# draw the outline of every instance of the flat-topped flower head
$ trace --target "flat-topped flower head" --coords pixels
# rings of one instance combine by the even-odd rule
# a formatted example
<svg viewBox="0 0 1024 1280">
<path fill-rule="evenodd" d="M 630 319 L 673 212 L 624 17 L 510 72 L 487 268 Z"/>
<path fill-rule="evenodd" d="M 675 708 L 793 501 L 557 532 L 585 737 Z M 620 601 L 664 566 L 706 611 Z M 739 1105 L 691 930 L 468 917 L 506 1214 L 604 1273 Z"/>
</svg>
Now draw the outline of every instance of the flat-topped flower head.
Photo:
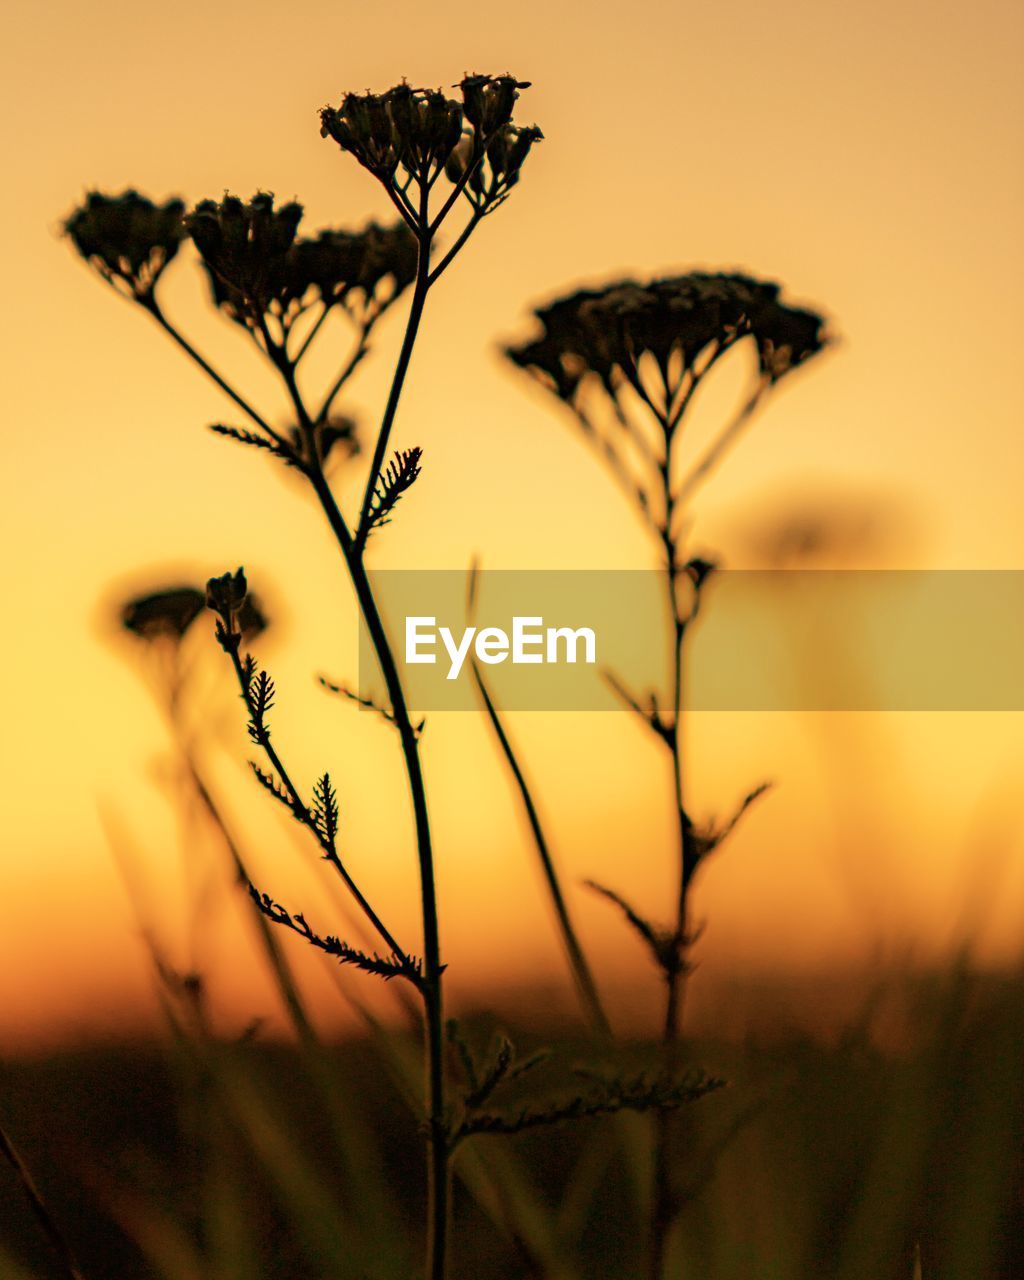
<svg viewBox="0 0 1024 1280">
<path fill-rule="evenodd" d="M 390 189 L 394 201 L 420 230 L 436 230 L 409 191 L 409 183 L 416 182 L 424 199 L 443 171 L 483 213 L 502 201 L 517 181 L 530 147 L 542 136 L 539 129 L 515 126 L 511 117 L 521 90 L 530 86 L 509 74 L 498 76 L 471 74 L 460 81 L 461 104 L 439 90 L 415 89 L 404 82 L 382 94 L 346 94 L 339 108 L 328 106 L 321 111 L 321 135 L 332 139 Z"/>
<path fill-rule="evenodd" d="M 623 378 L 639 387 L 643 357 L 651 357 L 665 384 L 677 383 L 703 360 L 702 373 L 708 361 L 747 336 L 756 343 L 762 372 L 773 382 L 827 344 L 823 318 L 812 311 L 790 307 L 779 300 L 779 285 L 736 273 L 695 272 L 642 284 L 628 279 L 597 290 L 578 291 L 534 312 L 543 332 L 538 338 L 506 348 L 508 359 L 539 377 L 559 397 L 573 403 L 584 381 L 591 375 L 613 396 Z"/>
<path fill-rule="evenodd" d="M 362 327 L 367 327 L 402 294 L 415 277 L 417 248 L 414 237 L 402 222 L 386 227 L 373 222 L 360 231 L 324 230 L 314 237 L 297 236 L 303 206 L 293 202 L 275 209 L 273 195 L 258 193 L 247 205 L 234 196 L 201 202 L 185 221 L 208 272 L 216 305 L 233 321 L 259 332 L 267 315 L 280 321 L 285 331 L 314 302 L 344 307 Z"/>
<path fill-rule="evenodd" d="M 351 154 L 375 176 L 385 181 L 391 180 L 396 171 L 401 157 L 401 143 L 392 117 L 388 95 L 368 94 L 349 93 L 345 95 L 339 108 L 325 106 L 321 111 L 321 137 L 331 137 L 342 150 Z"/>
<path fill-rule="evenodd" d="M 288 256 L 285 273 L 287 291 L 294 305 L 300 308 L 307 304 L 310 293 L 328 307 L 339 305 L 348 310 L 359 323 L 366 325 L 383 313 L 413 281 L 416 275 L 417 247 L 415 239 L 404 223 L 382 226 L 374 222 L 358 232 L 331 229 L 322 231 L 315 237 L 297 239 Z"/>
<path fill-rule="evenodd" d="M 422 182 L 427 182 L 441 170 L 462 136 L 463 126 L 463 107 L 439 90 L 415 89 L 403 82 L 383 94 L 346 94 L 340 108 L 324 107 L 321 112 L 321 135 L 332 139 L 378 178 L 386 182 L 393 178 L 399 166 Z"/>
<path fill-rule="evenodd" d="M 132 598 L 123 605 L 120 612 L 120 622 L 123 629 L 140 639 L 148 642 L 167 639 L 176 643 L 181 641 L 195 620 L 203 610 L 206 604 L 204 593 L 194 586 L 180 586 L 154 591 Z"/>
<path fill-rule="evenodd" d="M 119 614 L 120 625 L 128 633 L 147 643 L 169 641 L 176 645 L 182 641 L 207 605 L 207 593 L 193 585 L 179 585 L 152 591 L 131 598 L 122 605 Z M 249 591 L 236 611 L 236 620 L 239 631 L 249 639 L 264 632 L 269 624 L 263 606 Z"/>
<path fill-rule="evenodd" d="M 260 192 L 246 204 L 236 196 L 227 195 L 220 201 L 204 200 L 185 217 L 185 225 L 200 254 L 209 276 L 217 305 L 238 322 L 257 328 L 260 319 L 287 290 L 286 262 L 303 214 L 303 206 L 293 201 L 275 209 L 273 194 Z"/>
<path fill-rule="evenodd" d="M 184 203 L 175 197 L 159 205 L 130 188 L 116 197 L 93 190 L 65 221 L 64 230 L 80 254 L 102 277 L 127 296 L 139 301 L 150 301 L 163 270 L 174 257 L 185 234 L 183 223 Z"/>
</svg>

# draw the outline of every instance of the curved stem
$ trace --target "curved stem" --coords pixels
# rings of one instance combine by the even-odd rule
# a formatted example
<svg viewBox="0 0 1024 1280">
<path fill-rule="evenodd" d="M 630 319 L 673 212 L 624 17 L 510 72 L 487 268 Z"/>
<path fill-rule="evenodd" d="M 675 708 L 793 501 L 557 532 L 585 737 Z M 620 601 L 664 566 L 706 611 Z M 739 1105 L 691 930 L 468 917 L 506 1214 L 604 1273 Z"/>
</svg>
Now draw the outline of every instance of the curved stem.
<svg viewBox="0 0 1024 1280">
<path fill-rule="evenodd" d="M 516 785 L 531 831 L 580 998 L 594 1031 L 604 1039 L 611 1038 L 611 1027 L 599 995 L 593 975 L 575 930 L 550 849 L 529 786 L 476 660 L 471 663 L 471 673 L 503 755 Z"/>
<path fill-rule="evenodd" d="M 446 1268 L 450 1155 L 446 1123 L 446 1096 L 444 1072 L 444 1021 L 439 926 L 432 842 L 417 730 L 412 721 L 398 669 L 363 561 L 320 466 L 313 464 L 308 475 L 344 557 L 384 680 L 405 762 L 414 817 L 420 878 L 424 954 L 423 989 L 427 1043 L 428 1128 L 430 1145 L 428 1271 L 429 1280 L 443 1280 Z"/>
<path fill-rule="evenodd" d="M 473 213 L 460 234 L 450 248 L 444 255 L 438 265 L 429 273 L 429 284 L 433 285 L 449 265 L 468 240 L 475 229 L 484 216 L 479 208 L 475 208 Z"/>
<path fill-rule="evenodd" d="M 662 536 L 666 559 L 666 583 L 673 642 L 671 689 L 672 708 L 672 731 L 667 739 L 671 754 L 674 806 L 678 835 L 679 859 L 679 886 L 673 940 L 673 963 L 666 971 L 666 1004 L 661 1038 L 666 1070 L 671 1073 L 677 1068 L 679 1034 L 685 990 L 689 924 L 689 892 L 697 861 L 693 827 L 685 807 L 683 771 L 683 741 L 682 722 L 684 698 L 683 649 L 688 619 L 681 614 L 678 586 L 679 550 L 672 532 L 676 503 L 672 496 L 670 475 L 672 430 L 666 428 L 666 458 L 661 470 L 665 508 L 665 523 Z M 655 1114 L 654 1188 L 649 1263 L 649 1280 L 662 1280 L 668 1237 L 676 1212 L 676 1199 L 672 1183 L 673 1165 L 673 1115 L 663 1109 Z"/>
<path fill-rule="evenodd" d="M 735 415 L 682 481 L 675 499 L 676 505 L 680 505 L 689 499 L 743 432 L 770 386 L 768 381 L 763 375 L 758 381 L 754 390 Z"/>
<path fill-rule="evenodd" d="M 342 388 L 368 353 L 369 349 L 368 341 L 369 333 L 369 328 L 364 328 L 361 333 L 355 349 L 342 368 L 324 399 L 316 418 L 318 424 L 325 423 L 335 400 Z"/>
<path fill-rule="evenodd" d="M 401 960 L 408 961 L 408 955 L 400 946 L 354 881 L 333 847 L 333 840 L 329 845 L 322 837 L 311 814 L 302 800 L 266 730 L 258 728 L 258 743 L 291 799 L 296 817 L 316 838 L 326 858 L 335 869 L 367 918 L 393 954 Z M 237 680 L 247 708 L 255 724 L 255 710 L 237 648 L 231 648 L 229 652 Z"/>
<path fill-rule="evenodd" d="M 285 439 L 223 378 L 166 317 L 153 297 L 144 306 L 162 328 L 179 346 L 245 414 L 280 446 L 290 451 L 290 447 Z"/>
<path fill-rule="evenodd" d="M 330 312 L 330 307 L 326 304 L 322 304 L 320 313 L 309 329 L 296 354 L 292 359 L 294 366 L 298 366 L 304 356 L 325 322 Z"/>
<path fill-rule="evenodd" d="M 367 531 L 367 524 L 374 494 L 384 462 L 391 433 L 409 366 L 430 284 L 430 234 L 421 230 L 419 234 L 419 248 L 416 280 L 404 337 L 376 442 L 356 530 L 355 540 L 357 553 L 361 552 Z M 421 199 L 421 218 L 426 221 L 426 192 Z"/>
</svg>

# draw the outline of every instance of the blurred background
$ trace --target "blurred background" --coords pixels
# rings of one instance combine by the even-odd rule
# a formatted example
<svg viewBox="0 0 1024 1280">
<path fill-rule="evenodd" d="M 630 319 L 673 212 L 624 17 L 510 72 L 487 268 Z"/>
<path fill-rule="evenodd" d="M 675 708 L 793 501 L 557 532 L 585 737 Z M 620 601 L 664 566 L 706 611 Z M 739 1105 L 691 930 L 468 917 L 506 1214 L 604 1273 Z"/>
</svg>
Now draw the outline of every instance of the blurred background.
<svg viewBox="0 0 1024 1280">
<path fill-rule="evenodd" d="M 509 204 L 488 221 L 433 295 L 394 442 L 424 447 L 424 475 L 370 553 L 378 567 L 461 569 L 476 554 L 488 568 L 649 568 L 653 550 L 610 479 L 539 391 L 500 362 L 497 341 L 528 332 L 528 307 L 576 284 L 701 267 L 742 268 L 783 281 L 791 299 L 825 309 L 842 341 L 786 384 L 696 504 L 692 545 L 732 566 L 1023 568 L 1018 300 L 1021 295 L 1024 105 L 1019 76 L 1024 14 L 1007 0 L 834 4 L 523 3 L 507 6 L 221 3 L 36 5 L 14 0 L 1 57 L 8 195 L 0 210 L 8 303 L 0 312 L 5 367 L 6 706 L 0 1036 L 7 1053 L 152 1029 L 159 1020 L 142 932 L 153 932 L 175 964 L 202 968 L 216 1024 L 229 1033 L 280 1018 L 237 898 L 206 837 L 178 820 L 172 743 L 132 643 L 111 622 L 126 595 L 245 566 L 275 622 L 256 648 L 279 685 L 275 732 L 306 784 L 327 767 L 337 782 L 350 867 L 402 937 L 417 932 L 413 839 L 398 749 L 389 730 L 319 690 L 314 673 L 356 681 L 355 607 L 317 511 L 287 475 L 202 430 L 234 410 L 141 315 L 106 291 L 60 238 L 61 220 L 89 188 L 196 199 L 265 189 L 306 203 L 306 230 L 390 215 L 369 175 L 319 136 L 316 109 L 350 89 L 455 83 L 466 71 L 512 72 L 533 82 L 517 115 L 546 132 Z M 701 882 L 696 912 L 709 921 L 693 991 L 694 1026 L 835 1029 L 860 1004 L 868 974 L 932 964 L 967 942 L 990 967 L 1017 961 L 1023 920 L 1021 714 L 731 714 L 691 716 L 689 794 L 699 816 L 722 815 L 765 777 L 778 783 Z M 625 713 L 509 717 L 614 1018 L 635 1033 L 652 1027 L 658 989 L 639 945 L 610 911 L 575 887 L 587 876 L 618 886 L 659 919 L 672 901 L 671 817 L 660 755 Z M 444 946 L 453 1002 L 559 1013 L 573 998 L 519 812 L 481 717 L 436 713 L 423 746 L 438 846 Z M 192 725 L 223 807 L 242 836 L 259 884 L 341 932 L 315 860 L 247 776 L 243 719 L 212 641 L 195 645 L 203 695 Z M 207 307 L 206 282 L 186 250 L 163 282 L 166 310 L 279 423 L 277 389 L 238 334 Z M 385 321 L 343 408 L 373 424 L 401 335 L 400 306 Z M 300 977 L 324 1028 L 350 1018 L 324 969 L 297 953 Z M 693 430 L 736 396 L 743 370 L 726 365 Z M 310 382 L 329 379 L 345 337 L 311 361 Z M 358 458 L 338 487 L 350 511 L 364 476 Z"/>
</svg>

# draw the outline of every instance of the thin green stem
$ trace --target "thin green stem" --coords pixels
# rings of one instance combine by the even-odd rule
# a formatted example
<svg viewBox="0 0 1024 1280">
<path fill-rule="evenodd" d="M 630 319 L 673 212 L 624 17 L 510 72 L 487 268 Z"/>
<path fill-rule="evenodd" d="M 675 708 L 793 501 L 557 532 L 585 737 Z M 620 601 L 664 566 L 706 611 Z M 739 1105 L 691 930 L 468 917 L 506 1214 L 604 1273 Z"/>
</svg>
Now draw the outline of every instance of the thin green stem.
<svg viewBox="0 0 1024 1280">
<path fill-rule="evenodd" d="M 256 723 L 255 709 L 238 649 L 230 646 L 228 650 L 243 699 L 256 727 L 257 741 L 284 787 L 291 801 L 293 811 L 301 823 L 309 829 L 320 845 L 326 860 L 330 862 L 369 921 L 392 953 L 402 961 L 408 962 L 409 958 L 355 883 L 332 845 L 323 839 L 311 814 L 302 800 L 266 730 Z"/>
<path fill-rule="evenodd" d="M 433 285 L 450 264 L 466 243 L 484 215 L 479 208 L 475 208 L 473 213 L 463 230 L 435 268 L 429 273 L 428 284 Z"/>
<path fill-rule="evenodd" d="M 368 523 L 374 495 L 386 455 L 389 441 L 419 328 L 430 284 L 430 258 L 431 234 L 420 228 L 417 273 L 406 329 L 377 438 L 355 534 L 356 553 L 360 555 L 368 530 Z M 425 225 L 427 214 L 427 192 L 421 194 L 421 222 Z"/>
<path fill-rule="evenodd" d="M 717 465 L 743 432 L 749 423 L 770 385 L 766 377 L 762 376 L 758 380 L 754 390 L 736 414 L 684 478 L 675 496 L 675 504 L 679 506 L 689 500 L 695 491 Z"/>
<path fill-rule="evenodd" d="M 679 861 L 679 884 L 673 940 L 673 962 L 666 972 L 666 1003 L 661 1039 L 666 1071 L 674 1072 L 677 1067 L 679 1034 L 686 983 L 689 924 L 689 892 L 697 861 L 693 827 L 685 808 L 683 742 L 684 669 L 683 653 L 689 616 L 683 617 L 679 596 L 679 551 L 673 531 L 676 502 L 671 491 L 671 461 L 674 426 L 663 420 L 666 436 L 666 456 L 661 472 L 666 517 L 662 535 L 666 564 L 666 586 L 672 632 L 672 671 L 671 675 L 672 731 L 666 738 L 671 754 L 674 811 L 678 835 Z M 663 1109 L 655 1114 L 654 1182 L 649 1267 L 650 1280 L 662 1280 L 669 1234 L 676 1214 L 676 1198 L 673 1186 L 674 1145 L 673 1140 L 674 1116 Z"/>
<path fill-rule="evenodd" d="M 330 312 L 330 306 L 324 303 L 317 318 L 308 331 L 300 346 L 298 351 L 292 359 L 292 363 L 297 367 L 320 331 Z"/>
<path fill-rule="evenodd" d="M 361 332 L 359 339 L 353 353 L 345 363 L 325 397 L 316 418 L 318 424 L 325 423 L 336 398 L 345 384 L 368 353 L 369 349 L 368 343 L 370 327 L 364 327 Z"/>
<path fill-rule="evenodd" d="M 401 679 L 363 560 L 357 553 L 355 542 L 320 467 L 314 463 L 307 472 L 343 555 L 384 680 L 405 762 L 414 817 L 420 878 L 424 949 L 423 990 L 427 1039 L 427 1062 L 428 1128 L 430 1145 L 428 1271 L 429 1280 L 444 1280 L 446 1269 L 449 1185 L 449 1150 L 447 1133 L 444 1064 L 444 1021 L 439 926 L 433 852 L 425 785 L 419 753 L 419 736 L 410 715 Z"/>
<path fill-rule="evenodd" d="M 532 834 L 579 996 L 594 1031 L 604 1039 L 611 1038 L 611 1027 L 599 995 L 593 975 L 575 930 L 546 836 L 529 786 L 477 662 L 473 661 L 471 668 L 473 678 L 501 750 L 515 783 Z"/>
<path fill-rule="evenodd" d="M 265 418 L 256 411 L 211 365 L 166 317 L 154 297 L 142 304 L 161 327 L 175 342 L 247 416 L 281 447 L 290 452 L 290 447 L 285 439 L 269 425 Z"/>
</svg>

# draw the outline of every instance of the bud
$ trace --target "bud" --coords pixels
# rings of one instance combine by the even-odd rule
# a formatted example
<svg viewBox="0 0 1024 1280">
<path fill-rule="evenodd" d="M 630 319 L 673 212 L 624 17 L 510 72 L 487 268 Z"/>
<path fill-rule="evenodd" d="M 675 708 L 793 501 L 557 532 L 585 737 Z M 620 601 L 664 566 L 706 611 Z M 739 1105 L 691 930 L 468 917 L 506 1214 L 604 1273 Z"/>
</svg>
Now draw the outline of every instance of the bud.
<svg viewBox="0 0 1024 1280">
<path fill-rule="evenodd" d="M 508 74 L 497 77 L 475 74 L 465 76 L 459 86 L 463 96 L 465 117 L 473 126 L 482 142 L 490 139 L 496 132 L 511 121 L 514 106 L 519 97 L 518 90 L 530 87 L 530 82 L 520 82 Z"/>
<path fill-rule="evenodd" d="M 259 192 L 246 205 L 237 196 L 227 195 L 220 201 L 204 200 L 184 218 L 185 226 L 201 256 L 209 277 L 215 302 L 231 319 L 250 327 L 258 326 L 259 320 L 275 302 L 283 311 L 291 300 L 287 278 L 287 261 L 303 212 L 301 204 L 290 202 L 275 210 L 273 194 Z"/>
<path fill-rule="evenodd" d="M 206 591 L 206 606 L 219 615 L 228 631 L 233 631 L 237 615 L 244 605 L 248 592 L 248 588 L 244 571 L 241 567 L 233 574 L 228 572 L 208 580 Z"/>
</svg>

